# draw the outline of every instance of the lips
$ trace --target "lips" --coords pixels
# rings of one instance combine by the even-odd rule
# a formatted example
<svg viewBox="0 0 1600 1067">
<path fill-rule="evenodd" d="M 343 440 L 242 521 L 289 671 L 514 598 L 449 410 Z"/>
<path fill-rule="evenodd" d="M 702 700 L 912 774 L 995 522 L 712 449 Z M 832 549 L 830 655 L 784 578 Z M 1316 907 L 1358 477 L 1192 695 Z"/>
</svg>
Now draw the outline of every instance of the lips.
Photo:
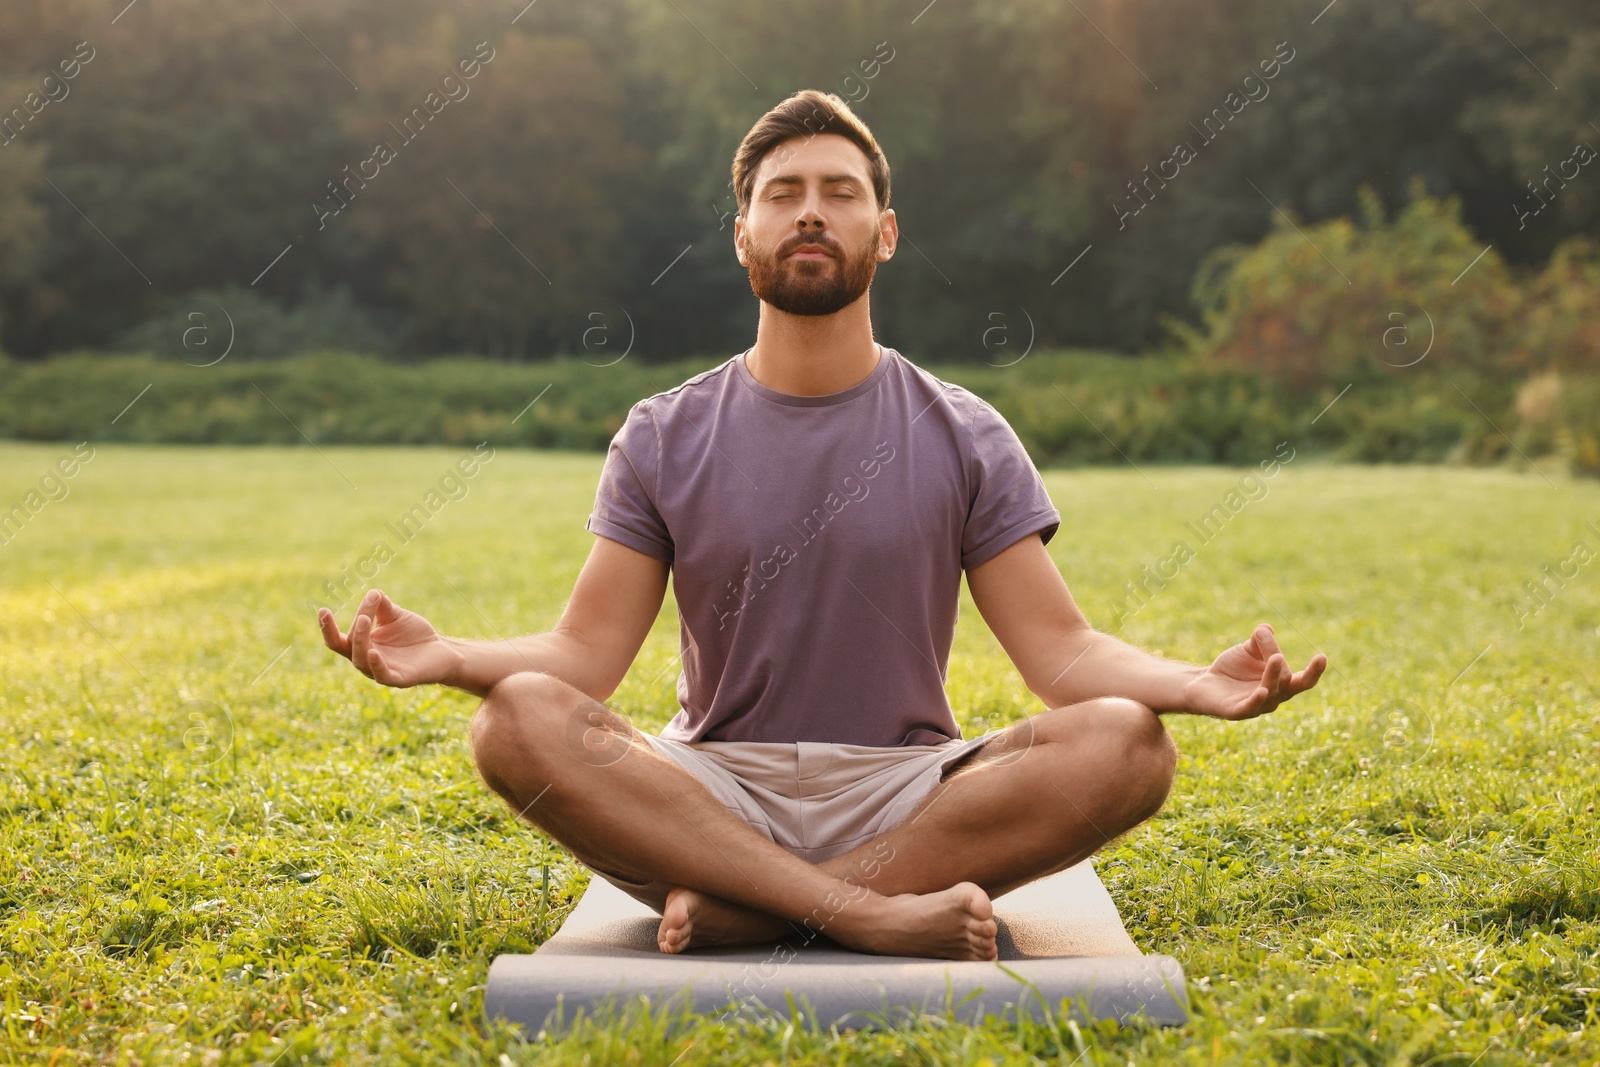
<svg viewBox="0 0 1600 1067">
<path fill-rule="evenodd" d="M 808 247 L 798 249 L 790 253 L 787 258 L 791 258 L 807 260 L 817 260 L 833 258 L 831 253 L 820 249 Z"/>
</svg>

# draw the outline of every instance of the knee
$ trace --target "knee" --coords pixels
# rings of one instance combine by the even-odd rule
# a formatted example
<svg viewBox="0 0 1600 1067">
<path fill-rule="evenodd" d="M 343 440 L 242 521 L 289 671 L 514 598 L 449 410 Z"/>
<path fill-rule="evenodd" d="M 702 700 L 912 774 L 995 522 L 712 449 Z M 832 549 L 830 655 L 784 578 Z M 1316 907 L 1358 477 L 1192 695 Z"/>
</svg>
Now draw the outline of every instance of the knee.
<svg viewBox="0 0 1600 1067">
<path fill-rule="evenodd" d="M 1153 816 L 1165 802 L 1174 779 L 1178 755 L 1176 744 L 1154 711 L 1142 703 L 1127 698 L 1104 698 L 1090 702 L 1083 709 L 1102 738 L 1126 786 L 1128 799 L 1137 810 L 1135 814 L 1140 821 Z"/>
<path fill-rule="evenodd" d="M 529 747 L 528 738 L 529 731 L 537 732 L 539 723 L 548 716 L 560 700 L 562 683 L 550 675 L 535 671 L 523 671 L 506 676 L 493 686 L 478 707 L 469 723 L 469 737 L 475 761 L 480 771 L 492 787 L 499 778 L 496 769 L 506 757 L 521 757 Z"/>
</svg>

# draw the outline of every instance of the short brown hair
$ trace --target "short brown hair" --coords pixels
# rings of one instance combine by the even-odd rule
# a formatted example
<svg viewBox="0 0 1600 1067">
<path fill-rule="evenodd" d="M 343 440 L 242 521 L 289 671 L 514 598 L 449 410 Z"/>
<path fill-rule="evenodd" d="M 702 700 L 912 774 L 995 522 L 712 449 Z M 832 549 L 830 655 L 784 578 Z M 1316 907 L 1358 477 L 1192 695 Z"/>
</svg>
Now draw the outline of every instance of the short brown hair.
<svg viewBox="0 0 1600 1067">
<path fill-rule="evenodd" d="M 732 177 L 739 214 L 747 217 L 756 173 L 762 160 L 774 147 L 796 136 L 810 137 L 820 133 L 834 133 L 846 137 L 858 146 L 867 157 L 871 179 L 879 210 L 887 209 L 890 201 L 890 169 L 886 158 L 870 130 L 839 96 L 807 88 L 795 93 L 761 117 L 744 137 L 734 157 Z"/>
</svg>

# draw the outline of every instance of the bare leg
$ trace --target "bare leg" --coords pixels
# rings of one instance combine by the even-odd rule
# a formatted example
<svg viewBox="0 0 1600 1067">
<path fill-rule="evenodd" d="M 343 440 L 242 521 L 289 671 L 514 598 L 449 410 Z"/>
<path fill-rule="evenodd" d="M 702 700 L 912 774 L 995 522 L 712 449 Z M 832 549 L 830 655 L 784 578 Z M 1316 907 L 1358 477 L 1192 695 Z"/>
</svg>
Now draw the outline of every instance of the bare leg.
<svg viewBox="0 0 1600 1067">
<path fill-rule="evenodd" d="M 825 872 L 883 894 L 924 893 L 959 882 L 975 882 L 992 897 L 1076 864 L 1158 811 L 1171 787 L 1177 752 L 1156 715 L 1143 705 L 1125 699 L 1102 699 L 1046 711 L 1011 727 L 952 772 L 905 822 L 873 841 L 818 865 Z M 788 936 L 790 927 L 776 917 L 713 898 L 698 890 L 676 889 L 668 896 L 662 927 L 698 945 L 759 943 Z"/>
<path fill-rule="evenodd" d="M 785 851 L 728 812 L 694 777 L 634 739 L 625 719 L 561 680 L 539 672 L 521 672 L 496 683 L 471 721 L 471 738 L 478 767 L 486 782 L 522 817 L 542 828 L 590 865 L 634 882 L 664 882 L 798 923 L 824 928 L 830 937 L 855 949 L 875 953 L 965 959 L 994 959 L 996 929 L 988 896 L 974 883 L 942 885 L 936 893 L 885 896 L 842 879 Z M 688 939 L 662 936 L 663 951 L 682 951 Z"/>
</svg>

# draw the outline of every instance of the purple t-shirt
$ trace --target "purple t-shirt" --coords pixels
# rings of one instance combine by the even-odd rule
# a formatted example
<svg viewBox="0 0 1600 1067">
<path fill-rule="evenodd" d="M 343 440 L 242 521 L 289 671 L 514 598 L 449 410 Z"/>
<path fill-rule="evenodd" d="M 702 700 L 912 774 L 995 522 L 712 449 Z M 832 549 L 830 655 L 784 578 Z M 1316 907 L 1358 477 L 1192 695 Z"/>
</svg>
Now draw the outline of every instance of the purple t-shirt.
<svg viewBox="0 0 1600 1067">
<path fill-rule="evenodd" d="M 682 671 L 676 692 L 682 709 L 660 734 L 678 741 L 832 742 L 882 747 L 939 743 L 961 736 L 944 689 L 964 569 L 978 566 L 1025 536 L 1039 533 L 1047 544 L 1061 523 L 1040 476 L 1009 423 L 987 402 L 884 347 L 869 377 L 844 391 L 814 397 L 781 393 L 754 380 L 741 355 L 635 404 L 609 446 L 588 530 L 670 563 L 680 618 Z"/>
</svg>

